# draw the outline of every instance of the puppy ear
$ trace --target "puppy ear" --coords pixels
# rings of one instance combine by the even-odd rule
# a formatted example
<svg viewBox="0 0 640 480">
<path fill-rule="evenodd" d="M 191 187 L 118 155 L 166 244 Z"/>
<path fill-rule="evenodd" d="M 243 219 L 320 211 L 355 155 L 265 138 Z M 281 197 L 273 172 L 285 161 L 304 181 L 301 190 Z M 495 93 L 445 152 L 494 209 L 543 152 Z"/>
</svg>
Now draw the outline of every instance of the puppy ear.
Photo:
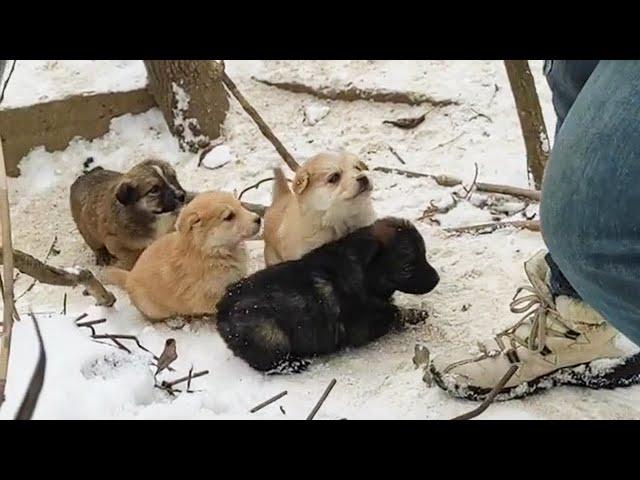
<svg viewBox="0 0 640 480">
<path fill-rule="evenodd" d="M 392 241 L 400 228 L 400 225 L 395 219 L 385 218 L 377 221 L 372 225 L 371 229 L 371 233 L 374 238 L 381 244 L 386 246 Z"/>
<path fill-rule="evenodd" d="M 308 185 L 310 177 L 309 173 L 305 171 L 306 172 L 301 172 L 296 175 L 293 185 L 293 189 L 296 194 L 299 195 L 304 192 Z"/>
<path fill-rule="evenodd" d="M 358 168 L 362 170 L 369 170 L 368 166 L 361 160 L 359 160 L 356 165 L 357 165 Z"/>
<path fill-rule="evenodd" d="M 139 195 L 135 184 L 131 181 L 125 180 L 120 183 L 116 192 L 116 198 L 121 204 L 126 206 L 135 203 L 139 199 Z"/>
<path fill-rule="evenodd" d="M 186 212 L 183 210 L 179 216 L 176 222 L 176 230 L 180 233 L 185 234 L 192 230 L 193 226 L 200 222 L 201 220 L 197 212 L 192 211 Z"/>
</svg>

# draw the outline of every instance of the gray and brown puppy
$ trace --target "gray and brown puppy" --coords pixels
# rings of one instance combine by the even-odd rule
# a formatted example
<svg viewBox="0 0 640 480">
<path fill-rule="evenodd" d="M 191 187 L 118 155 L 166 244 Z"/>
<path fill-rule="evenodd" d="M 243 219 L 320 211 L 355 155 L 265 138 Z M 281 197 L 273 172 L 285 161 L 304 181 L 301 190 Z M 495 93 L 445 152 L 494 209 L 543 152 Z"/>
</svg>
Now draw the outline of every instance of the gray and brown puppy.
<svg viewBox="0 0 640 480">
<path fill-rule="evenodd" d="M 131 269 L 144 249 L 156 239 L 173 230 L 178 213 L 185 202 L 186 194 L 176 177 L 175 171 L 167 162 L 151 159 L 139 163 L 125 173 L 108 170 L 98 167 L 79 177 L 72 185 L 70 191 L 70 199 L 72 215 L 78 229 L 86 242 L 95 253 L 97 265 L 109 265 L 115 263 L 120 267 L 127 270 Z"/>
</svg>

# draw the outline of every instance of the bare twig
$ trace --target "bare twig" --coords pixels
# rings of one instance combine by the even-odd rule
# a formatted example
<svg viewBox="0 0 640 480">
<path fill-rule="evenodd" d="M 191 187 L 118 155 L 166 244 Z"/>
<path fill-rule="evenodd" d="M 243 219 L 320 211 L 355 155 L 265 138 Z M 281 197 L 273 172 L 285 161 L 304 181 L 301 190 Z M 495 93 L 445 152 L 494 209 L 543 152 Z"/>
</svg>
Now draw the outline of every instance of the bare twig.
<svg viewBox="0 0 640 480">
<path fill-rule="evenodd" d="M 114 339 L 119 340 L 119 339 L 126 340 L 130 340 L 135 342 L 138 347 L 142 350 L 147 352 L 153 355 L 151 351 L 142 345 L 136 336 L 132 335 L 108 334 L 101 334 L 97 335 L 92 335 L 92 339 L 107 339 L 112 340 Z M 157 362 L 158 358 L 154 355 L 154 358 Z"/>
<path fill-rule="evenodd" d="M 190 386 L 191 380 L 205 375 L 209 373 L 208 369 L 203 371 L 194 373 L 190 373 L 186 376 L 170 382 L 162 381 L 160 385 L 157 385 L 158 388 L 165 390 L 169 393 L 173 394 L 177 391 L 173 387 L 188 380 Z"/>
<path fill-rule="evenodd" d="M 63 305 L 62 314 L 66 316 L 67 312 L 67 294 L 65 291 L 63 298 Z"/>
<path fill-rule="evenodd" d="M 455 195 L 451 194 L 452 202 L 440 208 L 432 199 L 428 208 L 424 210 L 421 216 L 416 220 L 421 221 L 429 218 L 432 223 L 441 224 L 435 219 L 432 217 L 437 214 L 446 214 L 457 206 L 459 199 Z"/>
<path fill-rule="evenodd" d="M 269 140 L 288 166 L 295 172 L 299 168 L 299 164 L 297 162 L 275 135 L 256 110 L 255 110 L 238 89 L 234 82 L 229 77 L 224 70 L 222 73 L 222 80 L 225 86 L 240 104 L 247 114 L 251 117 L 258 127 L 263 135 Z"/>
<path fill-rule="evenodd" d="M 325 86 L 313 87 L 297 82 L 277 82 L 251 77 L 256 81 L 267 85 L 295 93 L 303 93 L 312 95 L 318 98 L 324 99 L 346 101 L 356 101 L 360 100 L 377 102 L 382 103 L 396 103 L 412 105 L 416 105 L 429 104 L 438 107 L 442 107 L 452 105 L 460 105 L 457 101 L 448 99 L 437 100 L 423 93 L 395 91 L 384 89 L 367 90 L 352 86 L 348 86 L 343 89 Z"/>
<path fill-rule="evenodd" d="M 330 383 L 325 390 L 323 394 L 308 416 L 306 420 L 312 420 L 315 416 L 321 407 L 336 383 L 336 379 L 332 379 Z"/>
<path fill-rule="evenodd" d="M 54 267 L 46 264 L 42 262 L 30 255 L 17 249 L 13 249 L 13 253 L 15 260 L 15 267 L 21 272 L 34 278 L 42 283 L 60 286 L 68 286 L 72 287 L 80 285 L 84 286 L 90 295 L 95 298 L 98 306 L 112 306 L 116 300 L 115 296 L 105 288 L 93 274 L 91 271 L 84 269 L 77 269 L 67 270 Z M 1 246 L 0 250 L 5 250 Z"/>
<path fill-rule="evenodd" d="M 390 151 L 398 160 L 402 165 L 406 164 L 406 163 L 398 153 L 389 145 L 387 145 Z"/>
<path fill-rule="evenodd" d="M 476 185 L 476 190 L 482 192 L 495 193 L 512 196 L 520 198 L 524 198 L 536 201 L 541 201 L 541 193 L 540 191 L 521 188 L 504 185 L 477 182 Z"/>
<path fill-rule="evenodd" d="M 18 410 L 14 418 L 16 420 L 30 420 L 33 416 L 43 385 L 46 369 L 46 355 L 43 341 L 40 329 L 36 317 L 31 310 L 30 315 L 33 321 L 39 345 L 39 351 L 37 364 L 24 397 Z"/>
<path fill-rule="evenodd" d="M 540 222 L 536 221 L 508 221 L 506 222 L 499 222 L 489 223 L 467 226 L 451 228 L 445 228 L 444 231 L 452 233 L 465 233 L 463 232 L 480 233 L 487 229 L 486 233 L 490 233 L 498 229 L 509 227 L 513 227 L 533 231 L 540 231 Z"/>
<path fill-rule="evenodd" d="M 468 119 L 469 122 L 475 119 L 480 117 L 484 118 L 490 122 L 491 123 L 493 123 L 492 119 L 487 115 L 483 113 L 479 112 L 472 108 L 469 109 L 476 114 Z"/>
<path fill-rule="evenodd" d="M 242 196 L 248 191 L 254 189 L 258 189 L 261 184 L 271 181 L 275 180 L 274 179 L 274 177 L 270 177 L 261 180 L 252 185 L 249 186 L 242 190 L 238 196 L 238 199 L 241 200 Z"/>
<path fill-rule="evenodd" d="M 257 405 L 250 410 L 250 413 L 254 413 L 273 403 L 288 394 L 286 390 Z"/>
<path fill-rule="evenodd" d="M 473 181 L 469 189 L 465 187 L 463 187 L 466 192 L 465 199 L 467 201 L 470 197 L 476 184 L 478 176 L 478 166 L 477 161 L 475 164 L 474 162 L 475 168 L 475 172 Z"/>
<path fill-rule="evenodd" d="M 126 351 L 127 353 L 132 354 L 132 351 L 123 344 L 115 337 L 111 337 L 112 342 L 119 348 L 122 350 Z"/>
<path fill-rule="evenodd" d="M 434 175 L 415 172 L 393 168 L 381 167 L 374 167 L 373 170 L 385 173 L 402 175 L 411 178 L 429 178 L 433 180 L 441 186 L 450 187 L 456 186 L 462 184 L 462 180 L 448 175 Z"/>
<path fill-rule="evenodd" d="M 466 413 L 453 418 L 452 420 L 468 420 L 476 417 L 483 413 L 490 405 L 503 388 L 504 386 L 515 373 L 518 369 L 518 365 L 512 365 L 498 383 L 489 393 L 480 406 Z"/>
<path fill-rule="evenodd" d="M 429 150 L 431 151 L 435 150 L 452 143 L 454 142 L 464 135 L 464 133 L 461 133 L 455 137 L 445 142 L 439 144 L 434 147 L 433 147 Z"/>
<path fill-rule="evenodd" d="M 91 321 L 83 322 L 78 322 L 76 321 L 75 323 L 77 327 L 83 327 L 88 328 L 90 329 L 92 333 L 92 337 L 96 335 L 96 332 L 92 325 L 94 325 L 107 322 L 106 321 L 106 319 L 101 319 Z M 85 316 L 88 314 L 84 314 Z"/>
<path fill-rule="evenodd" d="M 194 368 L 192 364 L 188 373 L 188 378 L 186 390 L 187 390 L 188 393 L 190 391 L 191 381 L 193 377 L 192 376 Z"/>
<path fill-rule="evenodd" d="M 12 66 L 2 87 L 2 89 L 0 93 L 0 105 L 4 99 L 6 89 L 12 76 L 16 66 L 17 60 L 14 60 Z M 0 81 L 2 78 L 2 73 L 0 70 Z"/>
</svg>

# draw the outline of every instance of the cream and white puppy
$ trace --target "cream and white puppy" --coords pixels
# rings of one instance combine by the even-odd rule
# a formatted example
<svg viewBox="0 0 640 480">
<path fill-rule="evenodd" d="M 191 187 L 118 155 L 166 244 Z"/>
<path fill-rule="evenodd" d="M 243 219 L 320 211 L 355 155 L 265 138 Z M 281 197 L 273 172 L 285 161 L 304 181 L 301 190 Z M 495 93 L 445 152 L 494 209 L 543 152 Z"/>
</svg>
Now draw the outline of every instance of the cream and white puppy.
<svg viewBox="0 0 640 480">
<path fill-rule="evenodd" d="M 367 174 L 368 167 L 357 156 L 347 153 L 324 152 L 313 157 L 297 170 L 293 183 L 293 192 L 289 187 L 286 179 L 281 169 L 276 169 L 272 203 L 265 213 L 265 227 L 264 232 L 266 265 L 272 265 L 285 261 L 298 259 L 311 250 L 331 241 L 337 240 L 357 229 L 372 224 L 376 218 L 371 199 L 372 182 Z"/>
<path fill-rule="evenodd" d="M 107 282 L 118 285 L 127 291 L 134 305 L 151 320 L 160 320 L 177 315 L 194 315 L 214 313 L 216 305 L 228 285 L 246 276 L 248 259 L 244 241 L 256 235 L 260 228 L 261 218 L 242 207 L 238 199 L 229 193 L 212 191 L 199 194 L 183 208 L 176 223 L 176 231 L 168 234 L 152 243 L 142 254 L 130 272 L 115 268 L 107 269 Z"/>
</svg>

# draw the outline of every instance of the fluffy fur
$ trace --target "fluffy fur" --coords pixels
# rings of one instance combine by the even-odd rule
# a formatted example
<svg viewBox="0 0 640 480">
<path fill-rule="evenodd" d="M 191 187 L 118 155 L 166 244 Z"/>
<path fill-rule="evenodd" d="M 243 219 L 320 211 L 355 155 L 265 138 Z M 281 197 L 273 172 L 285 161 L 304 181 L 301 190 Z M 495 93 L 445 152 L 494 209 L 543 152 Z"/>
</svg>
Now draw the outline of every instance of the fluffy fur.
<svg viewBox="0 0 640 480">
<path fill-rule="evenodd" d="M 97 167 L 77 179 L 70 188 L 70 200 L 72 216 L 83 238 L 95 254 L 97 265 L 109 265 L 115 263 L 120 267 L 129 270 L 146 247 L 159 237 L 173 230 L 178 213 L 185 201 L 185 192 L 176 177 L 175 171 L 168 163 L 158 160 L 146 160 L 125 173 L 121 173 Z"/>
<path fill-rule="evenodd" d="M 298 370 L 305 365 L 305 357 L 335 352 L 346 346 L 360 346 L 387 333 L 393 326 L 399 324 L 399 311 L 390 299 L 396 290 L 408 293 L 423 294 L 433 290 L 439 281 L 439 276 L 425 258 L 425 245 L 421 235 L 408 221 L 392 218 L 377 220 L 372 226 L 360 229 L 341 239 L 325 245 L 305 255 L 299 260 L 282 263 L 258 272 L 231 286 L 218 305 L 218 331 L 231 350 L 257 370 Z"/>
<path fill-rule="evenodd" d="M 311 250 L 331 241 L 338 239 L 355 230 L 373 223 L 375 216 L 370 195 L 372 183 L 366 172 L 367 166 L 357 157 L 347 153 L 322 153 L 307 161 L 296 173 L 293 183 L 293 191 L 289 188 L 286 178 L 280 169 L 276 169 L 272 203 L 265 213 L 265 264 L 272 265 L 284 261 L 297 259 Z"/>
<path fill-rule="evenodd" d="M 214 312 L 216 304 L 229 284 L 237 281 L 247 274 L 247 255 L 243 241 L 256 235 L 260 228 L 260 217 L 246 210 L 232 194 L 221 192 L 206 192 L 198 195 L 182 210 L 176 224 L 177 231 L 170 233 L 156 241 L 143 252 L 131 272 L 114 268 L 107 269 L 107 281 L 120 286 L 127 291 L 134 305 L 151 320 L 161 320 L 176 315 L 192 316 Z"/>
</svg>

